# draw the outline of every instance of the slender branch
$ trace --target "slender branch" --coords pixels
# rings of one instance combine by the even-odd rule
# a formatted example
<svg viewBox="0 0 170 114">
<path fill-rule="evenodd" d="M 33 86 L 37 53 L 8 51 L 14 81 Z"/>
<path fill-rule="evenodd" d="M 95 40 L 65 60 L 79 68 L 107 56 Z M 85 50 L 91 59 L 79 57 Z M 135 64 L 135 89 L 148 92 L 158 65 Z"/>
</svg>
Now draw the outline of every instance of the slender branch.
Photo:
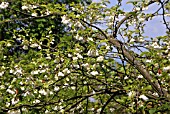
<svg viewBox="0 0 170 114">
<path fill-rule="evenodd" d="M 161 90 L 160 86 L 158 82 L 153 82 L 153 78 L 152 77 L 149 73 L 149 71 L 142 66 L 141 62 L 135 59 L 134 54 L 136 53 L 132 54 L 124 47 L 124 46 L 122 42 L 114 38 L 112 37 L 114 36 L 108 36 L 106 37 L 106 33 L 105 35 L 102 31 L 102 34 L 104 34 L 104 37 L 99 35 L 97 38 L 102 40 L 106 38 L 109 39 L 109 42 L 119 50 L 123 52 L 121 53 L 124 53 L 125 57 L 127 58 L 129 63 L 137 68 L 137 69 L 144 77 L 149 83 L 153 88 L 156 92 L 157 91 L 160 96 L 166 95 L 165 96 L 167 97 L 168 95 L 166 91 L 163 91 L 162 93 L 162 88 Z M 83 21 L 84 22 L 89 25 L 96 28 L 96 29 L 101 30 L 101 29 L 95 26 L 90 24 L 90 23 Z M 124 18 L 123 21 L 120 22 L 123 23 L 125 21 Z M 121 25 L 120 23 L 118 27 Z"/>
<path fill-rule="evenodd" d="M 107 101 L 103 106 L 101 110 L 100 114 L 103 114 L 104 110 L 106 107 L 111 101 L 114 97 L 116 95 L 113 94 Z"/>
</svg>

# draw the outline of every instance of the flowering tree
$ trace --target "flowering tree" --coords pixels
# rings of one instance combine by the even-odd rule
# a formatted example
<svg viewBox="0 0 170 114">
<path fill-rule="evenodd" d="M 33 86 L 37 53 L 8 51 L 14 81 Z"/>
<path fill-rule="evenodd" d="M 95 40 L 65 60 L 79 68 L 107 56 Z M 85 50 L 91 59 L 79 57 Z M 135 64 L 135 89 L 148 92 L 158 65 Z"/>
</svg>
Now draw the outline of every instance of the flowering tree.
<svg viewBox="0 0 170 114">
<path fill-rule="evenodd" d="M 0 91 L 0 112 L 17 113 L 102 113 L 147 113 L 168 112 L 170 103 L 169 87 L 170 59 L 170 44 L 169 40 L 170 30 L 169 24 L 166 17 L 169 15 L 170 5 L 169 0 L 161 1 L 152 1 L 144 0 L 127 2 L 134 7 L 132 11 L 126 12 L 121 9 L 121 0 L 117 0 L 117 5 L 107 8 L 106 6 L 109 2 L 106 0 L 100 3 L 92 3 L 88 6 L 74 3 L 69 4 L 69 9 L 67 4 L 59 4 L 52 2 L 29 0 L 25 0 L 21 2 L 14 1 L 14 3 L 2 2 L 0 5 L 1 18 L 0 25 L 1 29 L 0 40 Z M 166 35 L 153 38 L 148 38 L 144 35 L 145 31 L 145 21 L 150 21 L 159 15 L 162 15 L 163 23 L 166 28 Z M 159 5 L 155 13 L 147 14 L 143 11 L 153 4 Z M 61 15 L 61 26 L 53 21 Z"/>
</svg>

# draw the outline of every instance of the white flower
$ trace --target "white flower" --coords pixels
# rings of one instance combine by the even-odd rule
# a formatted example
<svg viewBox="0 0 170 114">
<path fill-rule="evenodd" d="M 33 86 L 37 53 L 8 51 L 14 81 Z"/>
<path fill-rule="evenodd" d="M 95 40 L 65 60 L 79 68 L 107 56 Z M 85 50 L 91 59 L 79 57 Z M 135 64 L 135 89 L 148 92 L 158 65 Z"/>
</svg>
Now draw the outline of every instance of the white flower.
<svg viewBox="0 0 170 114">
<path fill-rule="evenodd" d="M 28 8 L 28 6 L 25 6 L 25 5 L 20 8 L 23 10 L 29 9 Z"/>
<path fill-rule="evenodd" d="M 44 112 L 47 114 L 51 113 L 47 110 Z"/>
<path fill-rule="evenodd" d="M 73 57 L 73 60 L 77 60 L 78 58 L 77 57 Z"/>
<path fill-rule="evenodd" d="M 156 49 L 161 49 L 163 47 L 159 46 L 155 41 L 151 46 L 155 48 Z"/>
<path fill-rule="evenodd" d="M 39 70 L 40 73 L 42 73 L 46 72 L 46 69 L 42 69 L 44 70 Z"/>
<path fill-rule="evenodd" d="M 24 50 L 28 50 L 28 46 L 24 45 L 23 48 Z"/>
<path fill-rule="evenodd" d="M 36 71 L 31 71 L 31 74 L 34 75 L 39 73 L 39 70 L 34 70 Z"/>
<path fill-rule="evenodd" d="M 47 54 L 46 60 L 47 59 L 49 59 L 50 60 L 51 58 L 50 54 Z"/>
<path fill-rule="evenodd" d="M 10 103 L 9 102 L 6 102 L 6 105 L 4 106 L 9 107 L 10 106 Z M 8 114 L 11 114 L 11 113 L 9 113 L 9 111 L 8 111 Z M 11 110 L 10 110 L 11 111 Z"/>
<path fill-rule="evenodd" d="M 10 69 L 9 73 L 13 73 L 14 71 L 15 70 Z"/>
<path fill-rule="evenodd" d="M 147 101 L 148 99 L 149 98 L 144 95 L 140 95 L 139 98 L 144 99 L 142 100 Z"/>
<path fill-rule="evenodd" d="M 11 101 L 12 105 L 14 105 L 19 102 L 19 99 L 17 99 L 13 98 Z"/>
<path fill-rule="evenodd" d="M 136 40 L 132 38 L 131 40 L 130 38 L 130 43 L 132 43 Z"/>
<path fill-rule="evenodd" d="M 100 108 L 96 110 L 98 111 L 96 112 L 100 113 L 102 109 L 103 108 Z"/>
<path fill-rule="evenodd" d="M 4 9 L 8 7 L 9 3 L 7 2 L 2 2 L 0 5 L 0 9 Z"/>
<path fill-rule="evenodd" d="M 0 85 L 0 89 L 5 89 L 5 86 L 4 85 Z"/>
<path fill-rule="evenodd" d="M 134 91 L 129 91 L 131 92 L 127 93 L 130 98 L 136 95 L 136 92 Z"/>
<path fill-rule="evenodd" d="M 77 55 L 76 53 L 77 57 L 82 59 L 83 57 L 81 54 L 77 53 Z"/>
<path fill-rule="evenodd" d="M 93 41 L 93 38 L 89 37 L 91 38 L 88 37 L 87 41 Z"/>
<path fill-rule="evenodd" d="M 109 16 L 109 18 L 107 19 L 112 20 L 116 17 L 112 15 L 113 16 Z M 112 24 L 113 24 L 113 23 L 112 22 Z"/>
<path fill-rule="evenodd" d="M 145 20 L 146 19 L 141 17 L 140 16 L 139 21 L 144 22 Z"/>
<path fill-rule="evenodd" d="M 20 68 L 16 69 L 17 70 L 13 73 L 16 74 L 19 73 L 17 74 L 22 74 L 22 70 L 23 69 Z"/>
<path fill-rule="evenodd" d="M 84 67 L 88 67 L 90 65 L 87 63 L 81 65 Z"/>
<path fill-rule="evenodd" d="M 23 87 L 22 85 L 21 90 L 24 91 L 25 89 L 24 85 Z"/>
<path fill-rule="evenodd" d="M 39 93 L 43 95 L 47 95 L 47 93 L 44 89 L 40 89 L 42 90 L 39 90 Z"/>
<path fill-rule="evenodd" d="M 148 63 L 152 62 L 151 58 L 149 61 L 147 58 L 146 62 Z"/>
<path fill-rule="evenodd" d="M 54 91 L 58 91 L 60 88 L 56 86 L 54 87 Z"/>
<path fill-rule="evenodd" d="M 4 72 L 3 70 L 1 73 L 0 71 L 0 76 L 3 76 Z"/>
<path fill-rule="evenodd" d="M 72 57 L 72 55 L 70 54 L 68 54 L 68 57 Z"/>
<path fill-rule="evenodd" d="M 6 91 L 11 94 L 15 94 L 15 92 L 10 89 L 7 89 Z"/>
<path fill-rule="evenodd" d="M 76 87 L 75 86 L 71 86 L 71 89 L 75 90 Z"/>
<path fill-rule="evenodd" d="M 164 67 L 163 70 L 166 71 L 170 70 L 170 66 L 166 66 L 168 67 Z"/>
<path fill-rule="evenodd" d="M 69 68 L 65 68 L 63 71 L 64 73 L 68 73 L 69 75 L 70 71 L 70 70 L 67 69 Z"/>
<path fill-rule="evenodd" d="M 140 8 L 138 7 L 134 9 L 137 11 L 140 11 Z"/>
<path fill-rule="evenodd" d="M 62 22 L 63 24 L 67 24 L 71 21 L 70 20 L 65 18 L 68 18 L 64 15 L 63 17 L 62 15 Z"/>
<path fill-rule="evenodd" d="M 12 83 L 16 82 L 17 78 L 12 78 L 14 79 L 10 82 Z"/>
<path fill-rule="evenodd" d="M 8 42 L 6 46 L 9 47 L 12 45 L 9 43 Z"/>
<path fill-rule="evenodd" d="M 90 49 L 87 54 L 89 56 L 98 56 L 99 54 L 97 50 L 94 50 Z"/>
<path fill-rule="evenodd" d="M 36 17 L 37 15 L 37 13 L 33 13 L 30 15 Z"/>
<path fill-rule="evenodd" d="M 103 56 L 99 56 L 98 58 L 97 56 L 97 61 L 100 62 L 104 60 L 104 57 Z"/>
<path fill-rule="evenodd" d="M 148 6 L 144 7 L 143 6 L 142 10 L 148 10 Z"/>
<path fill-rule="evenodd" d="M 98 72 L 96 71 L 93 71 L 89 74 L 96 76 L 94 75 L 98 75 Z"/>
<path fill-rule="evenodd" d="M 82 27 L 83 25 L 78 21 L 77 21 L 74 26 Z"/>
<path fill-rule="evenodd" d="M 129 78 L 130 77 L 126 76 L 124 78 L 125 80 Z"/>
<path fill-rule="evenodd" d="M 110 46 L 106 46 L 106 49 L 109 50 L 110 50 Z"/>
<path fill-rule="evenodd" d="M 83 37 L 82 37 L 77 34 L 75 38 L 80 41 L 83 40 Z"/>
<path fill-rule="evenodd" d="M 101 7 L 105 8 L 107 6 L 105 5 L 101 5 Z"/>
<path fill-rule="evenodd" d="M 113 26 L 113 22 L 110 22 L 105 25 L 109 26 Z"/>
<path fill-rule="evenodd" d="M 58 76 L 63 76 L 65 75 L 61 72 L 58 72 Z"/>
<path fill-rule="evenodd" d="M 35 48 L 39 46 L 37 43 L 33 43 L 35 44 L 31 44 L 30 47 Z"/>
<path fill-rule="evenodd" d="M 33 9 L 38 7 L 39 6 L 33 5 L 32 6 Z"/>
<path fill-rule="evenodd" d="M 76 68 L 80 68 L 80 66 L 79 65 L 75 65 L 74 63 L 73 67 Z"/>
<path fill-rule="evenodd" d="M 138 76 L 139 80 L 140 79 L 144 77 L 141 75 Z"/>
<path fill-rule="evenodd" d="M 36 99 L 37 100 L 33 101 L 34 105 L 36 103 L 40 103 L 40 100 Z"/>
</svg>

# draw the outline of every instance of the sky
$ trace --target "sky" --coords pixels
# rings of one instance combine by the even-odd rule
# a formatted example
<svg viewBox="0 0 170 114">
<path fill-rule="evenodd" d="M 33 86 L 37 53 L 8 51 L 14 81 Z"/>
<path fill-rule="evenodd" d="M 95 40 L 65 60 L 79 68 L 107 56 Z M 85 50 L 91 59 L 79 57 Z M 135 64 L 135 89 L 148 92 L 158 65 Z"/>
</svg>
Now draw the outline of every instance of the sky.
<svg viewBox="0 0 170 114">
<path fill-rule="evenodd" d="M 151 37 L 153 38 L 157 36 L 165 35 L 166 31 L 165 29 L 165 25 L 162 24 L 162 16 L 158 16 L 156 17 L 151 20 L 145 22 L 146 25 L 144 29 L 145 31 L 144 37 L 145 36 L 147 36 L 151 38 Z M 132 4 L 127 4 L 128 1 L 131 1 L 129 0 L 122 0 L 122 6 L 121 8 L 128 12 L 128 11 L 132 11 L 133 7 Z M 152 13 L 156 11 L 156 10 L 161 6 L 155 3 L 153 4 L 151 4 L 146 11 L 143 12 L 148 13 Z M 117 0 L 110 0 L 110 5 L 109 3 L 107 7 L 109 7 L 114 6 L 117 2 Z M 102 0 L 91 0 L 94 2 L 99 2 Z M 170 17 L 167 17 L 168 20 L 170 20 Z M 161 12 L 159 13 L 162 13 L 162 9 Z"/>
</svg>

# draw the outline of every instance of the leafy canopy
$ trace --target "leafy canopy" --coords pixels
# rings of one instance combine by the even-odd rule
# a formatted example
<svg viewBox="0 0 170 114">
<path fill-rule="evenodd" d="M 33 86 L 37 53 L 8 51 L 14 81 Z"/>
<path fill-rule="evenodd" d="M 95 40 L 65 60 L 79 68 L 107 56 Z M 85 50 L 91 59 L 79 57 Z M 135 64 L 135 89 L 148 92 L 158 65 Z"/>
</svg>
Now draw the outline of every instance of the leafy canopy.
<svg viewBox="0 0 170 114">
<path fill-rule="evenodd" d="M 164 112 L 168 113 L 169 109 L 169 103 L 170 57 L 170 44 L 169 40 L 170 30 L 167 16 L 169 16 L 170 5 L 168 0 L 156 2 L 145 0 L 127 2 L 133 5 L 133 10 L 129 12 L 122 10 L 122 0 L 117 1 L 117 5 L 107 8 L 108 1 L 106 0 L 99 3 L 94 2 L 88 5 L 77 4 L 73 2 L 66 4 L 43 0 L 23 0 L 21 1 L 15 0 L 11 2 L 1 2 L 0 7 L 0 84 L 0 112 L 17 113 L 102 113 L 148 113 L 152 114 L 160 112 Z M 166 35 L 153 38 L 148 37 L 144 35 L 145 31 L 146 21 L 150 22 L 151 20 L 160 15 L 166 28 Z M 152 4 L 160 5 L 154 13 L 146 13 L 144 12 Z"/>
</svg>

